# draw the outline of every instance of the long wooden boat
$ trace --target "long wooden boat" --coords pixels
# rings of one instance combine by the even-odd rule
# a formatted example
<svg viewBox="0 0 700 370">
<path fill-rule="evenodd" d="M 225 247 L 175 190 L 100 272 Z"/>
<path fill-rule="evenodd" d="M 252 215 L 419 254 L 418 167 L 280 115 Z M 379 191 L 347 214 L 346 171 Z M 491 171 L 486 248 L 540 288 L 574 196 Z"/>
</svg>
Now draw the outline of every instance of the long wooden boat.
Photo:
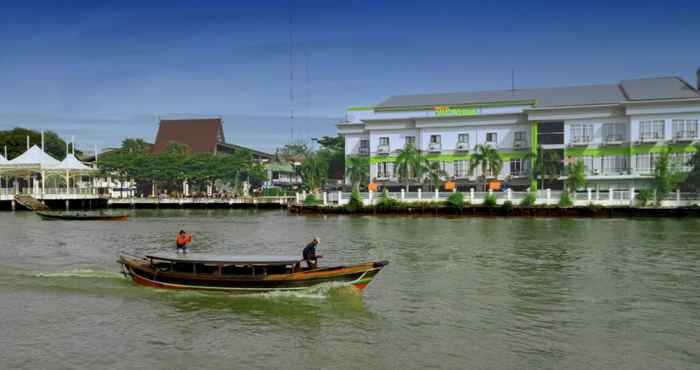
<svg viewBox="0 0 700 370">
<path fill-rule="evenodd" d="M 170 253 L 148 255 L 144 257 L 121 255 L 119 260 L 124 274 L 131 277 L 135 283 L 151 287 L 171 289 L 188 289 L 222 291 L 237 293 L 247 293 L 298 290 L 324 283 L 336 283 L 352 286 L 362 291 L 383 267 L 387 265 L 388 261 L 367 262 L 358 264 L 323 267 L 310 269 L 302 266 L 302 260 L 296 256 L 218 256 L 192 253 L 182 254 Z"/>
<path fill-rule="evenodd" d="M 128 220 L 129 215 L 125 213 L 105 213 L 83 212 L 57 212 L 37 211 L 36 214 L 40 216 L 44 220 L 58 220 L 81 221 L 124 221 Z"/>
</svg>

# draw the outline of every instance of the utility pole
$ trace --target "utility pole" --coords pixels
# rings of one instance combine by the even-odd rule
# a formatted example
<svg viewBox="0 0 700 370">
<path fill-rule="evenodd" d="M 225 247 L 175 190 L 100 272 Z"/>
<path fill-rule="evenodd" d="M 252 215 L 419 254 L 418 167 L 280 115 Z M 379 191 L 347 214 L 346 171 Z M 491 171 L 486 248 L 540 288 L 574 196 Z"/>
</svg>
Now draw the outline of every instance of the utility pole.
<svg viewBox="0 0 700 370">
<path fill-rule="evenodd" d="M 290 107 L 290 145 L 294 140 L 294 73 L 294 66 L 293 51 L 294 47 L 293 30 L 293 22 L 294 0 L 290 0 L 289 5 L 289 68 L 290 73 L 289 77 L 290 83 L 289 87 Z"/>
</svg>

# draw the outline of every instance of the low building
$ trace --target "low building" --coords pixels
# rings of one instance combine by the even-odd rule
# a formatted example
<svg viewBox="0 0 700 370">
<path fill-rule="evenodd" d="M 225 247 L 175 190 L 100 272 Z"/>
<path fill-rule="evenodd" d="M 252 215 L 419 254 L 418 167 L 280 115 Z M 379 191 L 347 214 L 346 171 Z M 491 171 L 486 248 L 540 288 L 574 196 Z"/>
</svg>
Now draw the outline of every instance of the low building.
<svg viewBox="0 0 700 370">
<path fill-rule="evenodd" d="M 369 156 L 371 180 L 387 186 L 399 186 L 395 165 L 397 152 L 412 143 L 432 161 L 439 161 L 449 177 L 461 187 L 472 186 L 481 174 L 478 168 L 470 174 L 470 161 L 477 145 L 487 145 L 498 150 L 504 164 L 498 178 L 522 188 L 534 186 L 531 165 L 533 158 L 559 158 L 560 176 L 547 187 L 562 187 L 564 162 L 582 159 L 586 168 L 588 187 L 624 189 L 648 187 L 653 175 L 655 162 L 663 151 L 670 150 L 682 169 L 687 170 L 687 161 L 694 153 L 699 139 L 698 126 L 700 119 L 700 86 L 695 87 L 678 77 L 662 77 L 620 81 L 614 84 L 456 93 L 392 96 L 373 107 L 348 108 L 345 121 L 336 125 L 345 138 L 346 156 Z"/>
<path fill-rule="evenodd" d="M 276 161 L 265 164 L 265 168 L 267 172 L 267 176 L 268 180 L 264 184 L 265 188 L 276 187 L 283 189 L 294 189 L 302 184 L 302 179 L 301 177 L 290 163 Z"/>
</svg>

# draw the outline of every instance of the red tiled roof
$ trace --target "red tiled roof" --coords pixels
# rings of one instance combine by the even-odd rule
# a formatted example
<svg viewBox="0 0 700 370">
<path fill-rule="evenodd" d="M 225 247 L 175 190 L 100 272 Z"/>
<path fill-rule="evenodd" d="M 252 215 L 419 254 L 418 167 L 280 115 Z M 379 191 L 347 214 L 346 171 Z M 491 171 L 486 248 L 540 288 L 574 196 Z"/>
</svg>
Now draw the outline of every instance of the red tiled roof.
<svg viewBox="0 0 700 370">
<path fill-rule="evenodd" d="M 190 149 L 193 153 L 214 153 L 216 149 L 217 143 L 224 142 L 222 122 L 221 118 L 212 118 L 210 119 L 161 119 L 157 136 L 153 149 L 153 153 L 158 154 L 164 151 L 171 141 L 188 145 Z"/>
</svg>

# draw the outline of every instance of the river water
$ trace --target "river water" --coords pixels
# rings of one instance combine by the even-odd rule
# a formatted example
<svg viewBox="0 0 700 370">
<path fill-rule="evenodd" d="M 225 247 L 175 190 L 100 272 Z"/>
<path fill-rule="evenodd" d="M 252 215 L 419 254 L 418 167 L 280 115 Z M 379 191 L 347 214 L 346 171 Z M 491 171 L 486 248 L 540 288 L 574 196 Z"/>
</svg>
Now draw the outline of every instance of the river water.
<svg viewBox="0 0 700 370">
<path fill-rule="evenodd" d="M 136 211 L 129 222 L 80 222 L 42 221 L 30 212 L 0 213 L 0 369 L 274 369 L 524 369 L 672 369 L 700 368 L 700 219 L 571 219 L 307 216 L 288 215 L 283 211 L 172 211 Z M 220 293 L 173 292 L 135 286 L 118 273 L 117 256 L 120 251 L 138 254 L 171 249 L 175 233 L 182 228 L 194 233 L 194 251 L 235 254 L 295 254 L 314 236 L 320 236 L 324 264 L 386 259 L 391 262 L 360 296 L 353 289 L 324 287 L 298 293 L 233 296 Z"/>
</svg>

